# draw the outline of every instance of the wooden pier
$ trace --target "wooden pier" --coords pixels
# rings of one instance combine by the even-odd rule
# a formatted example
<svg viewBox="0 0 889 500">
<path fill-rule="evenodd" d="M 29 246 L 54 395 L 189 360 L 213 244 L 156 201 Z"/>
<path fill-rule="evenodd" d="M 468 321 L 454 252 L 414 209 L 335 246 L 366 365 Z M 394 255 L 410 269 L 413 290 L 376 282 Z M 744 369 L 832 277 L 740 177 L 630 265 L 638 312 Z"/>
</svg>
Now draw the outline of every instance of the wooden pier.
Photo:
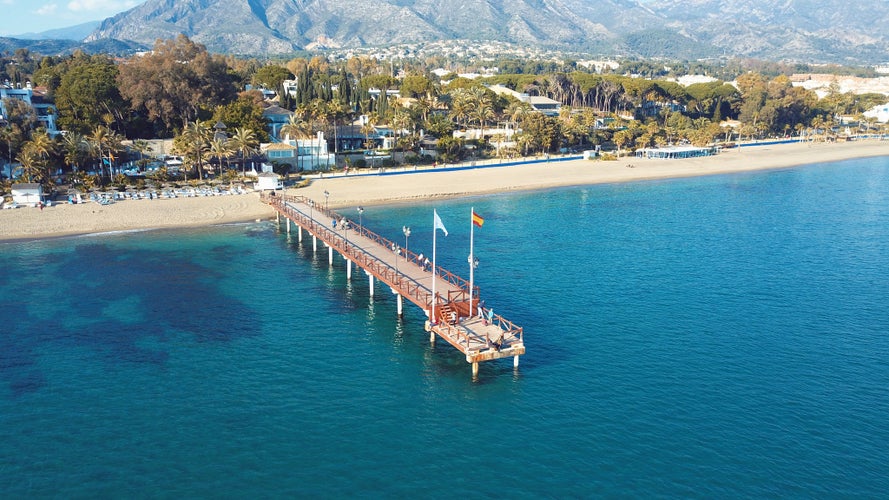
<svg viewBox="0 0 889 500">
<path fill-rule="evenodd" d="M 439 266 L 435 273 L 413 252 L 401 247 L 396 243 L 380 236 L 327 208 L 322 204 L 300 196 L 290 196 L 272 192 L 263 194 L 262 199 L 276 210 L 279 218 L 285 218 L 287 233 L 293 225 L 298 233 L 299 241 L 303 241 L 303 230 L 311 237 L 313 251 L 317 252 L 319 239 L 327 249 L 330 266 L 334 265 L 334 252 L 340 254 L 345 261 L 347 278 L 352 279 L 352 264 L 363 270 L 368 279 L 370 295 L 374 296 L 374 280 L 382 281 L 397 297 L 397 313 L 403 315 L 403 298 L 422 308 L 427 318 L 426 330 L 430 332 L 430 341 L 434 342 L 437 335 L 464 354 L 467 362 L 471 363 L 473 376 L 477 375 L 479 362 L 512 357 L 516 368 L 525 351 L 522 328 L 488 309 L 482 311 L 484 318 L 478 316 L 478 286 L 470 303 L 469 282 Z M 433 278 L 435 293 L 433 297 Z M 433 299 L 435 314 L 433 318 Z"/>
</svg>

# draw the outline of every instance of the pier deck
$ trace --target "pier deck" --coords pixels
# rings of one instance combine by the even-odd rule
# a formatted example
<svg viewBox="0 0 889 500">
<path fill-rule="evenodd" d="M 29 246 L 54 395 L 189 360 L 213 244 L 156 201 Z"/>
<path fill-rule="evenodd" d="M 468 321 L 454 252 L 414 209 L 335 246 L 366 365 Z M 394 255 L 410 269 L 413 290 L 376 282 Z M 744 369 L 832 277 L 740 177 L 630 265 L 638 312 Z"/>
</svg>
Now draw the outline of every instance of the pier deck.
<svg viewBox="0 0 889 500">
<path fill-rule="evenodd" d="M 522 328 L 485 308 L 482 312 L 491 318 L 490 322 L 477 316 L 478 294 L 477 287 L 470 304 L 468 281 L 439 266 L 435 274 L 419 255 L 401 247 L 396 243 L 380 236 L 312 200 L 298 196 L 264 194 L 262 199 L 286 219 L 288 232 L 292 222 L 300 231 L 305 230 L 313 239 L 313 247 L 316 252 L 318 239 L 327 247 L 332 266 L 334 250 L 345 259 L 349 279 L 352 263 L 365 271 L 370 280 L 370 293 L 373 294 L 373 279 L 384 282 L 398 297 L 398 313 L 402 315 L 402 296 L 423 309 L 427 318 L 426 329 L 431 332 L 431 341 L 438 335 L 466 356 L 466 361 L 473 364 L 473 373 L 477 374 L 478 362 L 510 357 L 514 357 L 514 365 L 518 367 L 518 356 L 525 354 Z M 431 316 L 435 299 L 435 318 Z M 434 278 L 436 297 L 432 296 Z"/>
</svg>

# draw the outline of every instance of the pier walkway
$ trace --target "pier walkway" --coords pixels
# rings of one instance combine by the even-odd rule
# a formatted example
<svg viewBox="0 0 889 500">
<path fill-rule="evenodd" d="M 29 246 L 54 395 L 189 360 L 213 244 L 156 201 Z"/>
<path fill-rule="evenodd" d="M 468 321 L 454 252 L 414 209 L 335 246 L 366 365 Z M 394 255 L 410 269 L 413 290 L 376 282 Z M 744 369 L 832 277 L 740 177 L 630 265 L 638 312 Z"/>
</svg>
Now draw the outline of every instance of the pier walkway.
<svg viewBox="0 0 889 500">
<path fill-rule="evenodd" d="M 303 230 L 311 237 L 313 251 L 317 252 L 319 239 L 327 248 L 329 264 L 334 265 L 334 252 L 340 254 L 345 262 L 347 278 L 352 279 L 352 264 L 364 271 L 369 280 L 369 293 L 373 297 L 375 280 L 383 282 L 397 297 L 397 313 L 403 315 L 403 298 L 422 308 L 427 318 L 426 328 L 430 333 L 430 342 L 440 337 L 464 354 L 467 362 L 472 364 L 472 375 L 477 375 L 479 362 L 512 357 L 517 368 L 520 356 L 525 353 L 522 328 L 489 309 L 483 309 L 484 319 L 478 316 L 478 286 L 470 303 L 468 281 L 439 266 L 435 274 L 419 255 L 367 229 L 314 201 L 304 197 L 264 193 L 261 199 L 276 210 L 279 218 L 284 217 L 288 233 L 295 224 L 299 240 L 303 242 Z M 432 296 L 434 278 L 436 297 Z M 435 318 L 432 317 L 434 299 Z"/>
</svg>

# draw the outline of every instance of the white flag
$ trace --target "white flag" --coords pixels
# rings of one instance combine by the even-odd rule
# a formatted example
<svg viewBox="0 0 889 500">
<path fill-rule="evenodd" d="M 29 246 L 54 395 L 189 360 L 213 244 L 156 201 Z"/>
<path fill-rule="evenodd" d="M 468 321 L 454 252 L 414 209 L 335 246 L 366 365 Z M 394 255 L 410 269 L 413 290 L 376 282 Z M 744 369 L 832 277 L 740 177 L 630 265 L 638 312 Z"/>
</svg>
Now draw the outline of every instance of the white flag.
<svg viewBox="0 0 889 500">
<path fill-rule="evenodd" d="M 444 225 L 443 224 L 436 210 L 434 210 L 434 229 L 441 229 L 446 237 L 447 235 L 448 237 L 448 232 Z"/>
</svg>

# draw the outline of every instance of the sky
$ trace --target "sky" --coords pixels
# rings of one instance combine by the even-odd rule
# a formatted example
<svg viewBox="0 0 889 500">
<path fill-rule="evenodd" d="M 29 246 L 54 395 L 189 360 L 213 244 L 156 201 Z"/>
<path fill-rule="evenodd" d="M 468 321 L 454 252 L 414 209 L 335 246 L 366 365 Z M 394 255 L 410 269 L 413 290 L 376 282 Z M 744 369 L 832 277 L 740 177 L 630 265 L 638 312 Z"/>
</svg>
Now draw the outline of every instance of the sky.
<svg viewBox="0 0 889 500">
<path fill-rule="evenodd" d="M 99 21 L 136 6 L 145 0 L 0 0 L 0 36 L 8 36 L 27 33 L 37 33 L 53 29 L 64 28 L 92 21 Z"/>
</svg>

